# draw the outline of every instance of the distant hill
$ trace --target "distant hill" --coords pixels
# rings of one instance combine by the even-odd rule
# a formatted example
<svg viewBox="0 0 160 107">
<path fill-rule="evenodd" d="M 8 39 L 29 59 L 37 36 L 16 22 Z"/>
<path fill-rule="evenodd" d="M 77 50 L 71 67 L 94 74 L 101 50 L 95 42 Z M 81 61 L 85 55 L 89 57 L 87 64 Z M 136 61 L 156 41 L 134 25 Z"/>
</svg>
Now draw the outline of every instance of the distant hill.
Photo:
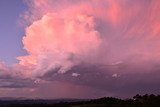
<svg viewBox="0 0 160 107">
<path fill-rule="evenodd" d="M 110 97 L 105 97 L 98 99 L 83 100 L 79 99 L 59 99 L 53 100 L 35 99 L 30 99 L 20 98 L 4 97 L 6 98 L 1 97 L 0 100 L 0 107 L 160 107 L 160 95 L 152 95 L 154 94 L 149 95 L 147 94 L 142 96 L 137 94 L 137 95 L 130 99 L 126 99 L 124 100 L 116 98 Z"/>
<path fill-rule="evenodd" d="M 22 97 L 0 97 L 0 101 L 4 101 L 17 100 L 26 100 L 28 98 Z"/>
</svg>

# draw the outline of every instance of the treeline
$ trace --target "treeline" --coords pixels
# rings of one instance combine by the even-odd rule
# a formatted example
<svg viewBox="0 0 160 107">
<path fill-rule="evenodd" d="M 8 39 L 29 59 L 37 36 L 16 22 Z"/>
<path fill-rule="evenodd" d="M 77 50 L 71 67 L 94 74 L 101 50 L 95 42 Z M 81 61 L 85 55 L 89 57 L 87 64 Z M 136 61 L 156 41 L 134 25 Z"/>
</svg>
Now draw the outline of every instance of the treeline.
<svg viewBox="0 0 160 107">
<path fill-rule="evenodd" d="M 103 97 L 105 98 L 96 99 L 85 101 L 69 102 L 62 102 L 50 103 L 52 102 L 48 103 L 44 100 L 32 100 L 12 101 L 0 101 L 0 107 L 160 107 L 160 95 L 156 95 L 158 96 L 152 94 L 150 95 L 147 94 L 142 96 L 141 95 L 137 95 L 130 99 L 126 99 L 124 100 L 116 98 L 110 97 Z"/>
</svg>

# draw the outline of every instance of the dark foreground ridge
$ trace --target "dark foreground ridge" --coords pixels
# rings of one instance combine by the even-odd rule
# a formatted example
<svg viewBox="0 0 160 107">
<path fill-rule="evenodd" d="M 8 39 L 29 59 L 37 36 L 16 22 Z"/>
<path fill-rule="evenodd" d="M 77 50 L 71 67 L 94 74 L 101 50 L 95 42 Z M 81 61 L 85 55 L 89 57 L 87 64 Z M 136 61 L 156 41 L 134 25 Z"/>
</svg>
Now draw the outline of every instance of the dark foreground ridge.
<svg viewBox="0 0 160 107">
<path fill-rule="evenodd" d="M 110 97 L 106 97 L 98 99 L 86 100 L 71 99 L 51 100 L 23 100 L 25 99 L 19 100 L 0 100 L 0 107 L 160 107 L 160 95 L 155 96 L 155 95 L 152 94 L 150 95 L 147 94 L 142 96 L 138 95 L 137 95 L 130 99 L 126 99 L 124 100 L 116 98 Z"/>
</svg>

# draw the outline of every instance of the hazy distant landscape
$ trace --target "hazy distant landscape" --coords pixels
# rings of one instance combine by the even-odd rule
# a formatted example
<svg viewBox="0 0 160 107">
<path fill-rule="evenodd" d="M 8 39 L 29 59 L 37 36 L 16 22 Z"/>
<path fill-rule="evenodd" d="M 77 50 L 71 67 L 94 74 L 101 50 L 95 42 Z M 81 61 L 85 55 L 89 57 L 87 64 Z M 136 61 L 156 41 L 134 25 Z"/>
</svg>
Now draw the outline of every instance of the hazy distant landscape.
<svg viewBox="0 0 160 107">
<path fill-rule="evenodd" d="M 160 107 L 160 95 L 156 95 L 158 96 L 152 94 L 150 95 L 147 94 L 142 96 L 137 94 L 137 95 L 130 99 L 121 99 L 110 97 L 105 97 L 97 99 L 90 99 L 86 100 L 78 99 L 65 99 L 49 100 L 45 100 L 39 99 L 35 100 L 29 99 L 17 99 L 13 100 L 9 99 L 1 100 L 0 103 L 0 107 Z"/>
</svg>

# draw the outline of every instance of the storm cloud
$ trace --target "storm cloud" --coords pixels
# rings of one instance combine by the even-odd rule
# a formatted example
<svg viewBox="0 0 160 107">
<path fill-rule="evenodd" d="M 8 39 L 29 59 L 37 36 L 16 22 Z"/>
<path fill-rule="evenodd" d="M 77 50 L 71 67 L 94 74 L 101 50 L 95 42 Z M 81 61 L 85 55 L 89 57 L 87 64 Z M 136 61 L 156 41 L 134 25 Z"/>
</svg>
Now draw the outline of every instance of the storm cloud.
<svg viewBox="0 0 160 107">
<path fill-rule="evenodd" d="M 25 49 L 27 51 L 27 55 L 23 56 L 18 56 L 19 63 L 15 64 L 9 68 L 4 64 L 0 64 L 0 68 L 1 72 L 0 77 L 3 77 L 7 75 L 23 79 L 27 79 L 31 83 L 23 83 L 33 86 L 37 89 L 37 93 L 42 91 L 46 84 L 49 87 L 54 87 L 66 88 L 66 93 L 73 92 L 70 87 L 78 87 L 73 96 L 65 94 L 65 90 L 60 90 L 67 97 L 74 97 L 79 96 L 78 92 L 81 93 L 81 97 L 86 97 L 88 92 L 88 97 L 110 96 L 127 97 L 138 93 L 142 94 L 147 93 L 159 93 L 160 67 L 160 48 L 159 50 L 160 42 L 160 16 L 159 12 L 160 2 L 156 0 L 78 0 L 25 0 L 25 2 L 28 6 L 28 10 L 23 13 L 23 19 L 25 23 L 25 34 L 22 41 Z M 65 84 L 63 87 L 59 84 Z M 58 89 L 53 90 L 58 92 Z M 60 95 L 61 98 L 64 95 Z M 43 96 L 49 95 L 47 94 Z"/>
</svg>

